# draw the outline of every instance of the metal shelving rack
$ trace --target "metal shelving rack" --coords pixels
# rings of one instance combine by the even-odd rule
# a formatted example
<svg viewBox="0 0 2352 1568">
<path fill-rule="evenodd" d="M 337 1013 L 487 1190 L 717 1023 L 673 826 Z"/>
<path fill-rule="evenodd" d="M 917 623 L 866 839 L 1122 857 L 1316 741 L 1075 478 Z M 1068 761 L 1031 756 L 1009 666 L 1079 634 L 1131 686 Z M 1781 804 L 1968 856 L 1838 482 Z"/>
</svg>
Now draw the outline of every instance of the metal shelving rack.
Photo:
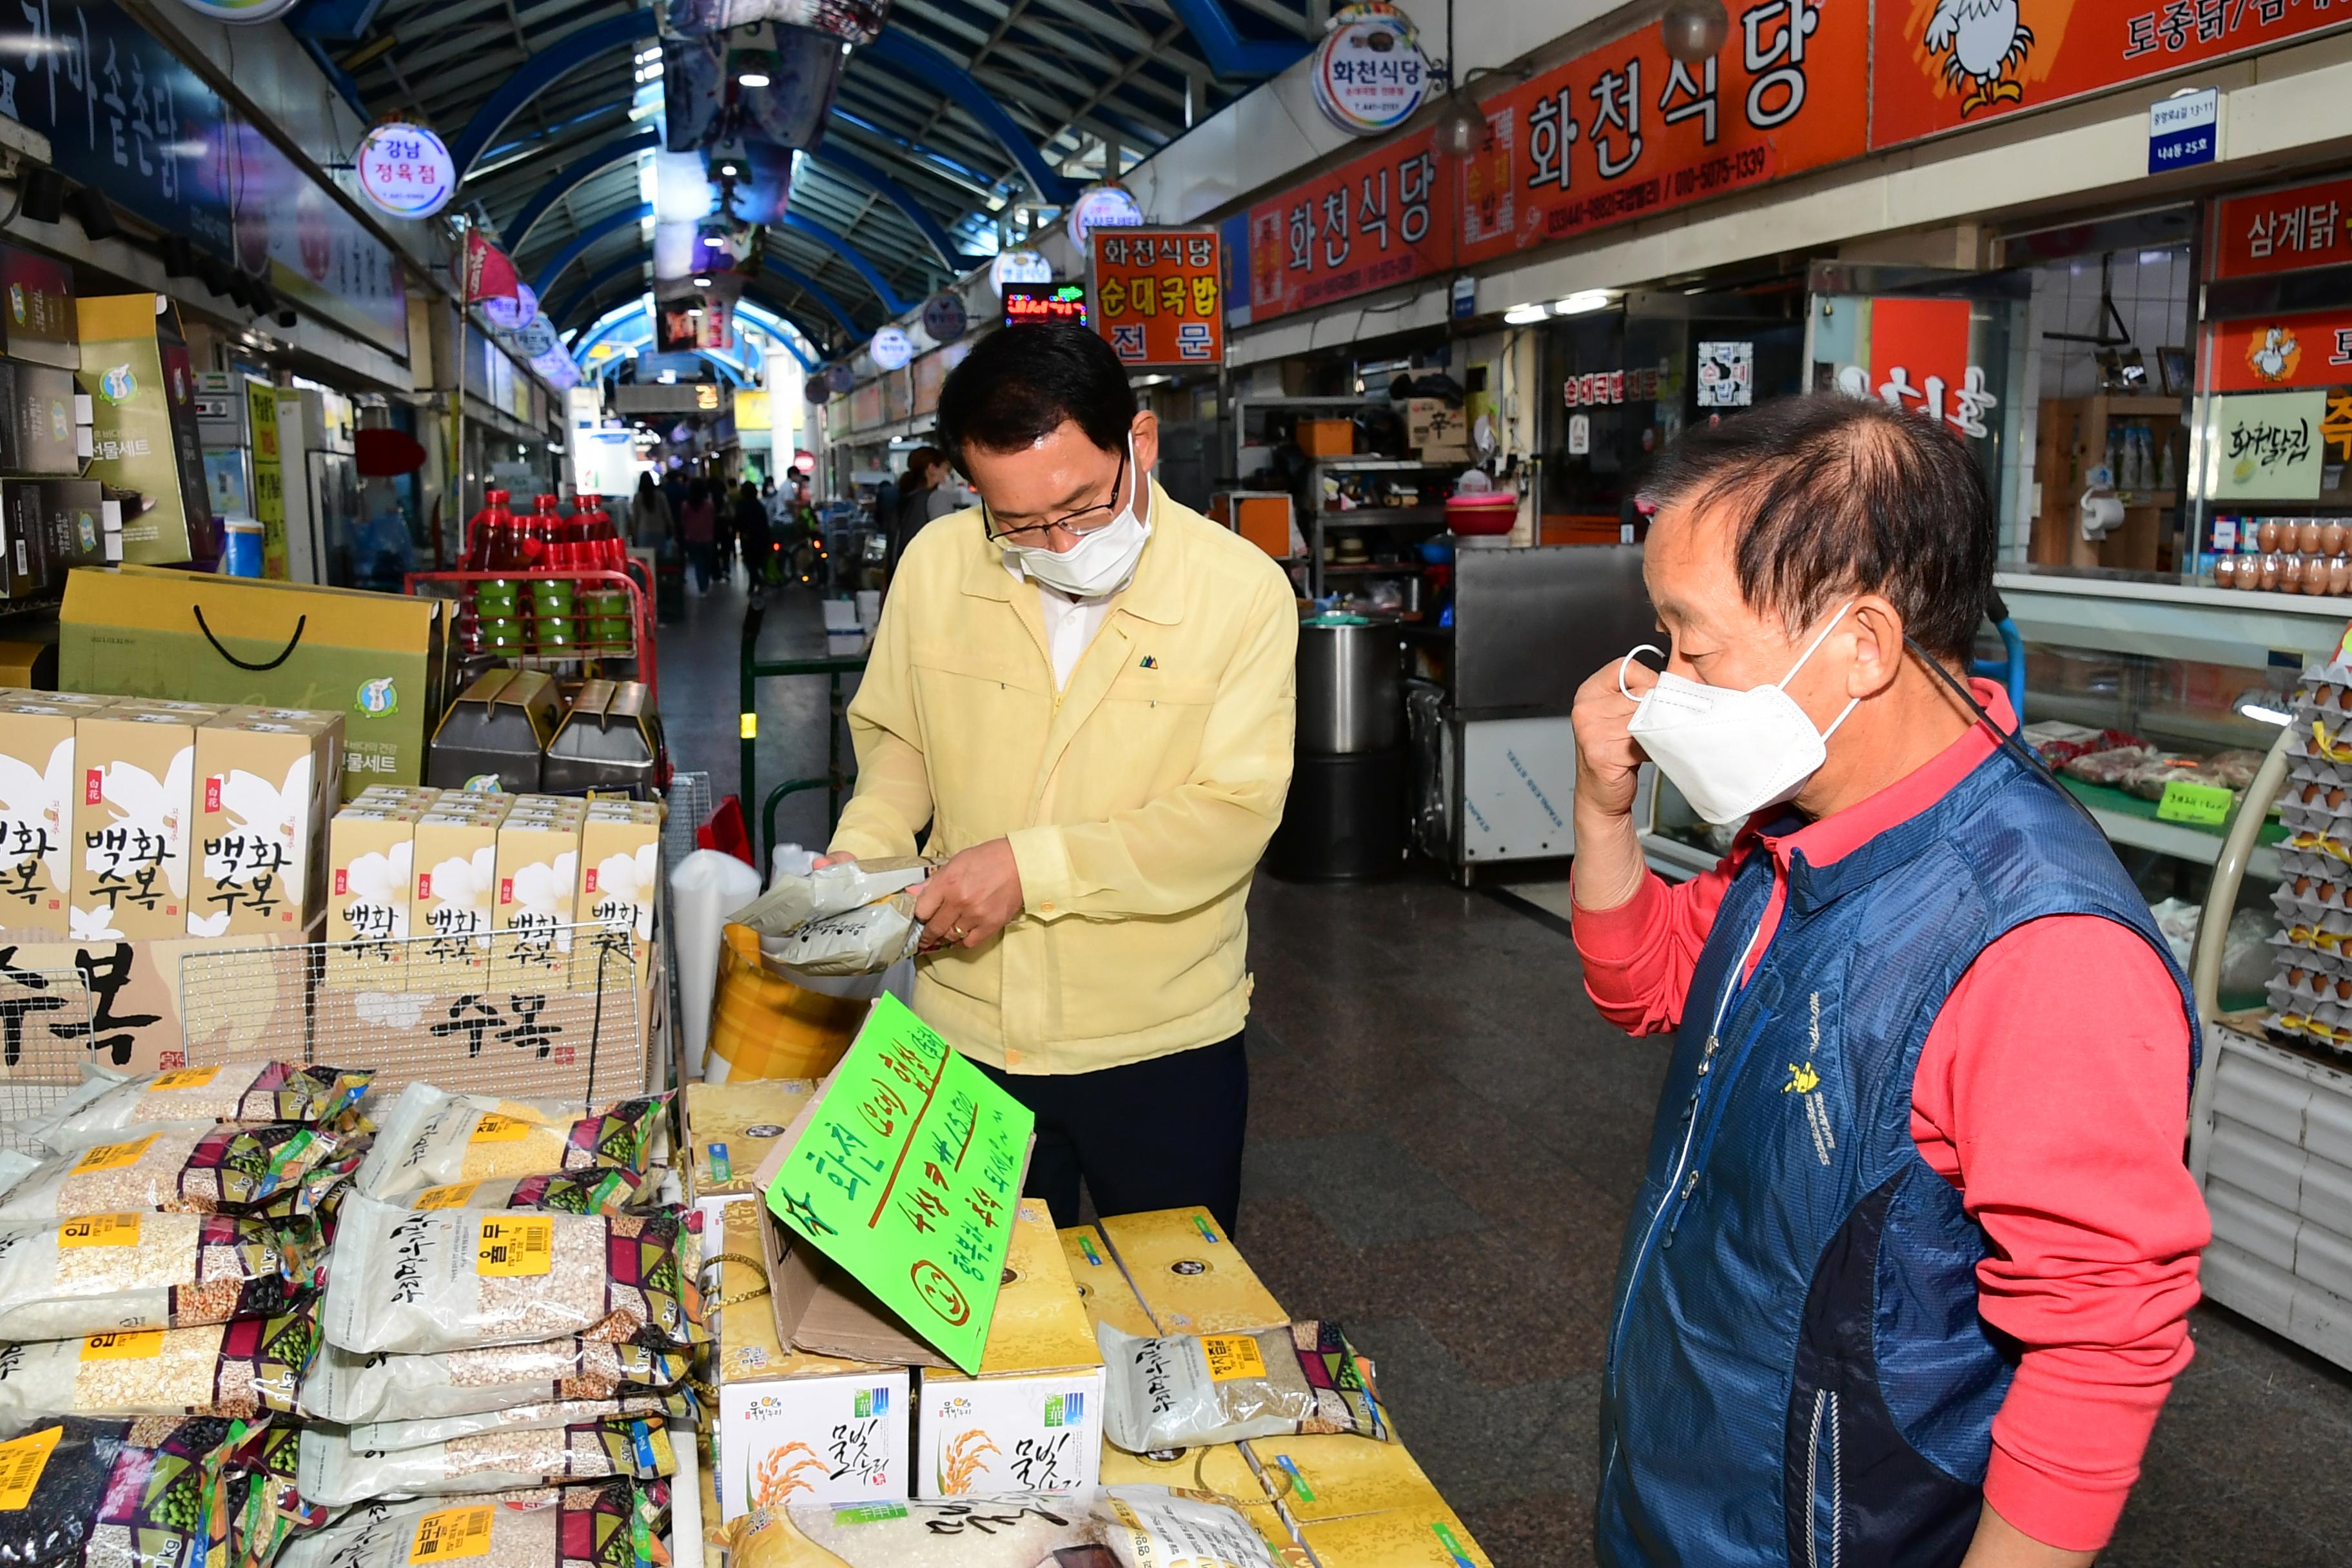
<svg viewBox="0 0 2352 1568">
<path fill-rule="evenodd" d="M 1413 528 L 1441 532 L 1445 527 L 1444 505 L 1324 510 L 1320 505 L 1323 476 L 1327 473 L 1457 473 L 1472 465 L 1469 461 L 1436 463 L 1366 455 L 1344 457 L 1310 458 L 1305 495 L 1293 494 L 1308 554 L 1303 561 L 1294 558 L 1283 563 L 1306 567 L 1305 596 L 1319 599 L 1327 590 L 1327 580 L 1411 576 L 1420 572 L 1420 563 L 1325 564 L 1324 549 L 1326 529 Z M 1267 445 L 1250 438 L 1250 413 L 1254 410 L 1351 412 L 1369 401 L 1364 395 L 1342 397 L 1244 397 L 1234 401 L 1234 475 L 1247 484 L 1254 477 L 1244 472 L 1244 454 Z"/>
</svg>

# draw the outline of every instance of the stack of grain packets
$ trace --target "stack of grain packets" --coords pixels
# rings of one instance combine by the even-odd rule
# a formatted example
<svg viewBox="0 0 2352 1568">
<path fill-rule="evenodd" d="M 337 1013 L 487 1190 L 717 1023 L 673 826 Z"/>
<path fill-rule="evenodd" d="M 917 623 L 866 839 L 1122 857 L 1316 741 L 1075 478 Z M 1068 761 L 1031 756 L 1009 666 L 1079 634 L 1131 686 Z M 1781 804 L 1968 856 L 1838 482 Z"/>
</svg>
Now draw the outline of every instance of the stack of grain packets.
<svg viewBox="0 0 2352 1568">
<path fill-rule="evenodd" d="M 691 1283 L 699 1256 L 698 1216 L 655 1203 L 654 1162 L 667 1149 L 667 1100 L 635 1099 L 598 1106 L 453 1094 L 415 1082 L 378 1110 L 376 1141 L 339 1209 L 320 1321 L 326 1346 L 301 1390 L 301 1409 L 316 1422 L 302 1433 L 297 1490 L 307 1504 L 346 1512 L 287 1552 L 285 1568 L 408 1568 L 483 1556 L 503 1568 L 640 1568 L 661 1554 L 674 1459 L 667 1423 L 696 1416 L 688 1378 L 699 1315 Z"/>
</svg>

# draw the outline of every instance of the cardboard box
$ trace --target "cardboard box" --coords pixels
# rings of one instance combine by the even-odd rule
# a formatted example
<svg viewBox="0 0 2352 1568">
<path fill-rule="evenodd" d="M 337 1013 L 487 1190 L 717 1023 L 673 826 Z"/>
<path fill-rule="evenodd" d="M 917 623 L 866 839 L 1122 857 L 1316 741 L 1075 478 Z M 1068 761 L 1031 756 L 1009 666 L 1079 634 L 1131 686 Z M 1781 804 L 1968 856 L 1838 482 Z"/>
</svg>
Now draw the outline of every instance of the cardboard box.
<svg viewBox="0 0 2352 1568">
<path fill-rule="evenodd" d="M 7 309 L 0 313 L 0 343 L 10 359 L 75 370 L 80 365 L 79 327 L 70 265 L 15 246 L 0 246 L 0 289 L 5 289 Z"/>
<path fill-rule="evenodd" d="M 445 793 L 436 787 L 372 784 L 361 790 L 349 804 L 398 806 L 414 805 L 428 808 L 437 804 Z"/>
<path fill-rule="evenodd" d="M 354 987 L 391 984 L 407 961 L 413 893 L 414 840 L 418 809 L 344 805 L 328 824 L 328 905 L 326 941 L 338 945 L 328 952 L 324 981 L 331 985 Z"/>
<path fill-rule="evenodd" d="M 580 886 L 575 903 L 579 920 L 601 928 L 592 939 L 596 950 L 574 960 L 575 984 L 583 989 L 617 984 L 643 984 L 653 963 L 655 910 L 660 886 L 661 808 L 648 802 L 616 802 L 592 805 L 583 816 L 579 864 Z M 597 955 L 608 952 L 613 956 L 600 963 Z"/>
<path fill-rule="evenodd" d="M 1413 398 L 1404 402 L 1408 444 L 1428 455 L 1428 449 L 1460 450 L 1466 455 L 1469 438 L 1469 422 L 1465 409 L 1438 398 Z"/>
<path fill-rule="evenodd" d="M 1299 1525 L 1299 1537 L 1323 1568 L 1494 1568 L 1492 1563 L 1454 1510 L 1433 1489 L 1414 1507 Z"/>
<path fill-rule="evenodd" d="M 344 796 L 347 801 L 373 783 L 415 785 L 422 781 L 428 724 L 438 715 L 442 684 L 444 601 L 135 567 L 69 574 L 60 621 L 60 681 L 71 689 L 273 708 L 336 710 L 346 718 Z"/>
<path fill-rule="evenodd" d="M 695 1082 L 685 1085 L 683 1112 L 688 1157 L 684 1162 L 688 1195 L 698 1201 L 716 1196 L 757 1194 L 752 1177 L 772 1147 L 814 1097 L 817 1085 L 811 1079 L 774 1079 L 711 1084 Z"/>
<path fill-rule="evenodd" d="M 217 714 L 198 728 L 195 739 L 195 889 L 190 900 L 187 931 L 196 935 L 307 930 L 324 907 L 326 885 L 323 837 L 341 790 L 343 720 L 338 712 L 270 717 L 247 709 Z"/>
<path fill-rule="evenodd" d="M 1287 1316 L 1205 1210 L 1187 1208 L 1103 1218 L 1099 1226 L 1135 1291 L 1162 1333 L 1208 1333 L 1262 1328 L 1288 1322 Z"/>
<path fill-rule="evenodd" d="M 88 418 L 77 419 L 78 389 L 73 370 L 0 359 L 0 469 L 12 474 L 79 477 L 85 455 L 77 427 L 89 424 Z"/>
<path fill-rule="evenodd" d="M 660 746 L 659 729 L 646 689 L 637 681 L 587 680 L 572 700 L 545 752 L 541 786 L 551 792 L 622 791 L 640 801 L 650 801 L 656 784 Z"/>
<path fill-rule="evenodd" d="M 1115 1258 L 1108 1242 L 1092 1225 L 1066 1228 L 1059 1232 L 1066 1261 L 1082 1306 L 1092 1324 L 1108 1323 L 1123 1333 L 1141 1337 L 1156 1337 L 1160 1332 Z"/>
<path fill-rule="evenodd" d="M 1218 493 L 1212 498 L 1212 515 L 1273 558 L 1285 561 L 1293 555 L 1292 498 L 1286 492 L 1258 492 L 1233 491 Z"/>
<path fill-rule="evenodd" d="M 220 549 L 221 531 L 211 512 L 195 418 L 193 368 L 175 310 L 152 293 L 79 298 L 76 309 L 81 343 L 80 390 L 93 400 L 95 454 L 84 475 L 130 497 L 121 529 L 124 560 L 157 565 L 213 558 Z M 74 677 L 70 684 L 129 690 Z M 215 626 L 240 623 L 215 619 Z"/>
<path fill-rule="evenodd" d="M 0 974 L 0 999 L 21 1022 L 22 1070 L 73 1072 L 86 1060 L 136 1076 L 199 1063 L 283 1058 L 289 1042 L 306 1038 L 309 963 L 294 945 L 318 940 L 320 928 L 278 935 L 74 940 L 46 925 L 0 931 L 0 942 L 12 950 L 8 965 Z M 86 1016 L 80 1000 L 84 985 L 89 999 Z"/>
<path fill-rule="evenodd" d="M 75 816 L 68 930 L 72 936 L 166 937 L 187 933 L 194 733 L 199 716 L 122 703 L 77 720 Z"/>
<path fill-rule="evenodd" d="M 411 864 L 415 880 L 410 919 L 415 935 L 434 939 L 412 949 L 412 961 L 433 977 L 414 983 L 448 990 L 467 990 L 486 983 L 495 923 L 498 837 L 511 796 L 441 794 L 416 816 Z"/>
<path fill-rule="evenodd" d="M 1352 455 L 1354 448 L 1354 425 L 1350 418 L 1301 418 L 1297 423 L 1297 441 L 1302 452 L 1308 457 L 1343 457 Z"/>
<path fill-rule="evenodd" d="M 97 481 L 57 479 L 41 481 L 44 500 L 40 549 L 44 594 L 60 590 L 73 568 L 103 565 L 108 559 L 104 519 L 109 506 Z"/>
<path fill-rule="evenodd" d="M 493 931 L 520 933 L 494 942 L 489 971 L 494 987 L 526 992 L 569 986 L 578 892 L 581 833 L 584 814 L 543 814 L 519 804 L 498 827 Z"/>
<path fill-rule="evenodd" d="M 978 1375 L 927 1369 L 920 1375 L 915 1456 L 916 1495 L 926 1498 L 1089 1489 L 1097 1484 L 1101 1458 L 1104 1369 L 1086 1310 L 1081 1304 L 1045 1203 L 1024 1198 L 1013 1218 L 1005 1268 Z"/>
<path fill-rule="evenodd" d="M 516 793 L 537 792 L 541 786 L 545 750 L 554 734 L 561 707 L 554 679 L 541 671 L 499 668 L 480 676 L 454 702 L 433 734 L 427 782 L 449 789 L 471 789 L 478 784 Z"/>
<path fill-rule="evenodd" d="M 1239 1445 L 1269 1497 L 1279 1502 L 1297 1525 L 1371 1513 L 1425 1510 L 1439 1494 L 1401 1441 L 1380 1442 L 1351 1435 L 1312 1435 L 1251 1439 Z"/>
<path fill-rule="evenodd" d="M 51 927 L 62 934 L 67 931 L 78 774 L 75 770 L 77 707 L 0 697 L 0 927 Z"/>
<path fill-rule="evenodd" d="M 769 1301 L 756 1294 L 764 1272 L 742 1262 L 721 1260 L 712 1300 L 735 1302 L 714 1314 L 719 1394 L 713 1468 L 720 1512 L 730 1521 L 756 1508 L 792 1502 L 830 1503 L 902 1500 L 908 1496 L 909 1377 L 906 1368 L 815 1354 L 788 1347 Z M 729 1259 L 761 1256 L 769 1220 L 757 1202 L 730 1205 L 720 1250 Z"/>
</svg>

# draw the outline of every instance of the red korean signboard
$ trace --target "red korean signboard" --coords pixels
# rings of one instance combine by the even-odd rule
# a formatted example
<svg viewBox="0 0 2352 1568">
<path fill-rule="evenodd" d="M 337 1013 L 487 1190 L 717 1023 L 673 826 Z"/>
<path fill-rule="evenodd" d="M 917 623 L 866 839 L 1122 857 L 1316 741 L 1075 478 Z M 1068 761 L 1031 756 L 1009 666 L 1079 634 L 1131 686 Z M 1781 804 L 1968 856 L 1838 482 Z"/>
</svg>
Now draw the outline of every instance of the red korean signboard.
<svg viewBox="0 0 2352 1568">
<path fill-rule="evenodd" d="M 1213 230 L 1129 227 L 1097 227 L 1088 236 L 1097 306 L 1096 327 L 1123 363 L 1132 367 L 1222 364 L 1224 356 L 1223 278 L 1220 236 Z"/>
<path fill-rule="evenodd" d="M 1589 52 L 1483 103 L 1487 135 L 1459 177 L 1460 263 L 1471 264 L 1859 155 L 1866 142 L 1869 12 L 1858 0 L 1734 0 L 1732 33 L 1717 57 L 1693 67 L 1670 58 L 1654 25 Z"/>
<path fill-rule="evenodd" d="M 1871 146 L 1885 148 L 2123 85 L 2352 23 L 2352 5 L 2328 0 L 1874 0 L 1874 68 L 1872 72 Z"/>
<path fill-rule="evenodd" d="M 1846 384 L 1845 391 L 1875 395 L 1893 406 L 1912 411 L 1965 436 L 1983 438 L 1992 433 L 1986 417 L 1998 405 L 1982 367 L 1970 362 L 1971 304 L 1969 300 L 1879 297 L 1868 300 L 1868 380 L 1860 386 Z"/>
<path fill-rule="evenodd" d="M 2219 279 L 2264 274 L 2352 261 L 2352 176 L 2218 201 L 2213 209 L 2212 259 L 2209 276 Z"/>
<path fill-rule="evenodd" d="M 1251 208 L 1249 223 L 1249 308 L 1254 323 L 1435 274 L 1453 266 L 1452 166 L 1435 154 L 1432 131 L 1424 130 L 1385 145 Z"/>
<path fill-rule="evenodd" d="M 2221 393 L 2352 386 L 2352 308 L 2305 313 L 2267 315 L 2215 323 L 2210 335 L 2209 390 Z"/>
</svg>

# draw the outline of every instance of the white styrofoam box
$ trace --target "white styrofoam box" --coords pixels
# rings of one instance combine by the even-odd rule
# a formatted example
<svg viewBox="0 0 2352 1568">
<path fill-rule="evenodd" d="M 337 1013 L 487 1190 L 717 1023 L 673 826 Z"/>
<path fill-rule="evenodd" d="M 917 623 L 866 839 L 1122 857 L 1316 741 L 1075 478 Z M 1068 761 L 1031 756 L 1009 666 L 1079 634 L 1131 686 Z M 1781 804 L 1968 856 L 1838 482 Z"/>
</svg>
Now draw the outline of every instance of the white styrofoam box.
<svg viewBox="0 0 2352 1568">
<path fill-rule="evenodd" d="M 854 599 L 837 599 L 828 598 L 821 601 L 824 629 L 829 633 L 856 631 L 859 625 L 856 604 Z"/>
<path fill-rule="evenodd" d="M 716 1485 L 724 1521 L 732 1521 L 756 1506 L 775 1506 L 786 1501 L 832 1503 L 903 1500 L 908 1495 L 909 1373 L 903 1368 L 732 1383 L 719 1389 Z"/>
<path fill-rule="evenodd" d="M 1081 1370 L 978 1379 L 927 1380 L 921 1389 L 915 1455 L 916 1495 L 923 1499 L 1092 1489 L 1099 1479 L 1104 1371 L 1097 1366 Z"/>
</svg>

